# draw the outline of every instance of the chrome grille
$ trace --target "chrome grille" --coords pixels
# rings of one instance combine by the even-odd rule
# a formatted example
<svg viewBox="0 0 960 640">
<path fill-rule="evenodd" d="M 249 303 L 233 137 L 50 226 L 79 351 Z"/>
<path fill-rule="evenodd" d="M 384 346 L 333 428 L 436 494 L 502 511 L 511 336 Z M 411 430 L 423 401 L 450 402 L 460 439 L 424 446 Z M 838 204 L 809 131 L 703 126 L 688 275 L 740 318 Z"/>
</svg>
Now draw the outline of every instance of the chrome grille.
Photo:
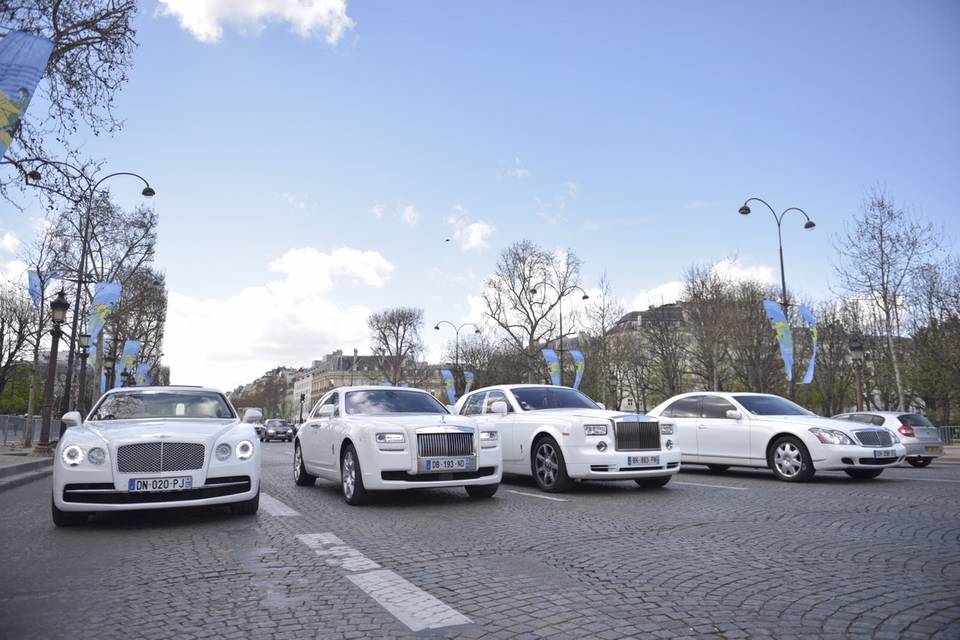
<svg viewBox="0 0 960 640">
<path fill-rule="evenodd" d="M 461 456 L 474 456 L 474 441 L 472 432 L 447 432 L 445 433 L 425 433 L 417 434 L 418 452 L 418 457 L 438 457 Z"/>
<path fill-rule="evenodd" d="M 892 435 L 887 431 L 883 430 L 877 430 L 875 431 L 854 431 L 854 434 L 862 445 L 874 447 L 883 447 L 893 445 Z"/>
<path fill-rule="evenodd" d="M 616 450 L 632 451 L 641 450 L 657 450 L 661 449 L 659 422 L 615 422 L 614 429 Z"/>
<path fill-rule="evenodd" d="M 118 471 L 124 473 L 157 473 L 169 471 L 180 471 L 202 469 L 205 458 L 205 449 L 204 444 L 172 442 L 153 442 L 122 445 L 117 449 L 117 459 Z"/>
</svg>

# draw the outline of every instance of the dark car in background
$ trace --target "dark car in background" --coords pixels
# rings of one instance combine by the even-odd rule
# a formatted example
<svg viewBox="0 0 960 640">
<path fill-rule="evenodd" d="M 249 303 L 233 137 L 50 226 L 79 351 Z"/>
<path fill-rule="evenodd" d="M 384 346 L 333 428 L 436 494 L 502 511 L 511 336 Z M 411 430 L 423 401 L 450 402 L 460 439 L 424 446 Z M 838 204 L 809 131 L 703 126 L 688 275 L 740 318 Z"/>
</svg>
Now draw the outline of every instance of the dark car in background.
<svg viewBox="0 0 960 640">
<path fill-rule="evenodd" d="M 293 440 L 295 433 L 294 427 L 286 419 L 267 419 L 263 426 L 261 434 L 261 441 L 268 442 L 275 440 L 290 442 Z"/>
</svg>

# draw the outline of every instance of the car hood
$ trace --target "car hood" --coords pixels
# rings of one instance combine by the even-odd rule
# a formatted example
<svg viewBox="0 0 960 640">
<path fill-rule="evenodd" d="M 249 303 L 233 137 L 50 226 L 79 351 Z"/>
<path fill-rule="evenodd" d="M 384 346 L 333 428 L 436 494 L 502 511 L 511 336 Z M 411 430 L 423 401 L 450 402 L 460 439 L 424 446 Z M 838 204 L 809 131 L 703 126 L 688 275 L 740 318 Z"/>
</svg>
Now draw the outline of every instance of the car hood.
<svg viewBox="0 0 960 640">
<path fill-rule="evenodd" d="M 606 420 L 636 416 L 643 421 L 653 421 L 657 418 L 641 414 L 635 414 L 609 410 L 599 409 L 540 409 L 542 410 L 526 411 L 520 415 L 541 416 L 547 416 L 559 419 L 598 420 Z"/>
<path fill-rule="evenodd" d="M 117 443 L 160 439 L 169 440 L 180 439 L 188 441 L 214 441 L 241 422 L 236 419 L 137 419 L 129 420 L 91 421 L 69 430 L 76 436 L 94 434 L 109 443 Z"/>
<path fill-rule="evenodd" d="M 474 420 L 466 417 L 443 414 L 390 414 L 388 415 L 356 415 L 346 416 L 349 420 L 365 425 L 381 427 L 399 427 L 418 428 L 444 426 L 474 428 Z"/>
<path fill-rule="evenodd" d="M 769 423 L 796 425 L 800 425 L 808 427 L 816 427 L 827 429 L 839 430 L 848 434 L 854 431 L 886 431 L 885 428 L 876 426 L 850 422 L 845 420 L 838 420 L 816 416 L 751 416 L 751 420 Z"/>
</svg>

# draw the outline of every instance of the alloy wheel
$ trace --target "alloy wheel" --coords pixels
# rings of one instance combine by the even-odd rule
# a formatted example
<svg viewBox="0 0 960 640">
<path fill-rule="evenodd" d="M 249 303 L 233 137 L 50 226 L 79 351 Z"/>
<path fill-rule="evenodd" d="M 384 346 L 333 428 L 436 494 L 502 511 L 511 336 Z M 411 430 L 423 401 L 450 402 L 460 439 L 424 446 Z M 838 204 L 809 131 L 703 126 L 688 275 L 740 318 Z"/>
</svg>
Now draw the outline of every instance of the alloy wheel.
<svg viewBox="0 0 960 640">
<path fill-rule="evenodd" d="M 342 482 L 344 495 L 349 501 L 353 496 L 356 480 L 355 478 L 356 466 L 352 451 L 348 451 L 344 457 L 342 465 Z"/>
<path fill-rule="evenodd" d="M 301 456 L 302 456 L 300 447 L 295 447 L 294 466 L 294 478 L 296 482 L 300 480 L 302 460 Z"/>
<path fill-rule="evenodd" d="M 796 445 L 791 442 L 783 442 L 777 448 L 774 455 L 774 463 L 779 473 L 786 478 L 792 478 L 800 472 L 803 464 L 802 454 Z"/>
<path fill-rule="evenodd" d="M 542 442 L 537 449 L 535 467 L 535 471 L 538 477 L 545 486 L 552 486 L 556 481 L 559 464 L 556 450 L 550 442 Z"/>
</svg>

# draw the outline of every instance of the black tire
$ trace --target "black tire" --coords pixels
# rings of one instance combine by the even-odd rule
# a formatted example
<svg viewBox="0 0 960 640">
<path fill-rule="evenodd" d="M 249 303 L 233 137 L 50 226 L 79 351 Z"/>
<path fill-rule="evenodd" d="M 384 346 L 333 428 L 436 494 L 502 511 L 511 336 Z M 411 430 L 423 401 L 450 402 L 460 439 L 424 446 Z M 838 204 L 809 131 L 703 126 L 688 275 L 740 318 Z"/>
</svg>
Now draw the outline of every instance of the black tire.
<svg viewBox="0 0 960 640">
<path fill-rule="evenodd" d="M 670 482 L 672 475 L 668 476 L 645 478 L 640 478 L 634 479 L 635 483 L 642 488 L 647 489 L 652 489 L 663 488 Z"/>
<path fill-rule="evenodd" d="M 932 457 L 918 457 L 914 458 L 906 458 L 906 461 L 912 466 L 918 468 L 923 468 L 928 466 L 932 463 L 933 459 Z"/>
<path fill-rule="evenodd" d="M 541 438 L 534 443 L 533 452 L 531 458 L 531 469 L 535 480 L 539 488 L 543 491 L 551 493 L 556 493 L 568 491 L 573 483 L 567 473 L 564 458 L 559 446 L 552 437 L 547 436 Z"/>
<path fill-rule="evenodd" d="M 369 495 L 363 485 L 362 472 L 358 456 L 352 444 L 348 444 L 344 450 L 341 459 L 341 490 L 345 501 L 352 506 L 358 506 L 364 504 L 368 499 Z"/>
<path fill-rule="evenodd" d="M 852 478 L 858 480 L 868 480 L 873 479 L 881 475 L 884 469 L 865 469 L 855 468 L 853 469 L 844 469 L 845 473 Z"/>
<path fill-rule="evenodd" d="M 230 507 L 231 512 L 235 515 L 253 515 L 257 513 L 259 505 L 260 492 L 258 488 L 257 494 L 252 498 L 242 502 L 231 504 Z"/>
<path fill-rule="evenodd" d="M 781 436 L 775 440 L 770 448 L 768 456 L 768 465 L 778 479 L 787 482 L 806 482 L 812 479 L 815 473 L 814 467 L 807 449 L 800 440 L 792 436 Z"/>
<path fill-rule="evenodd" d="M 75 512 L 63 511 L 57 508 L 51 496 L 51 512 L 53 523 L 58 527 L 67 527 L 85 524 L 89 515 L 87 512 Z"/>
<path fill-rule="evenodd" d="M 303 463 L 301 448 L 299 443 L 295 444 L 294 459 L 294 479 L 296 484 L 300 486 L 313 486 L 317 477 L 308 473 Z"/>
<path fill-rule="evenodd" d="M 707 466 L 710 472 L 717 474 L 724 473 L 730 469 L 730 465 L 724 465 L 712 464 Z"/>
<path fill-rule="evenodd" d="M 489 485 L 473 485 L 465 486 L 465 489 L 469 497 L 473 499 L 487 499 L 493 497 L 497 492 L 500 484 L 491 484 Z"/>
</svg>

